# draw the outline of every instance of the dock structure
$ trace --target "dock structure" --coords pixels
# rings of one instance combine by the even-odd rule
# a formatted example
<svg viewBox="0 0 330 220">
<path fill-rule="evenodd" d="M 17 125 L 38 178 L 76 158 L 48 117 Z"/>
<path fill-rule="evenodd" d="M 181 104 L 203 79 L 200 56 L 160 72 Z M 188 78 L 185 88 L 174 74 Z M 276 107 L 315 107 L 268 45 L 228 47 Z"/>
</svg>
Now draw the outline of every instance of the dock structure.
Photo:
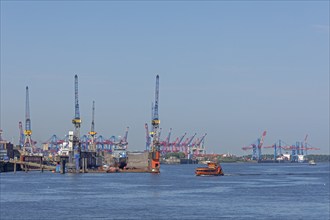
<svg viewBox="0 0 330 220">
<path fill-rule="evenodd" d="M 113 136 L 109 139 L 105 139 L 100 135 L 96 137 L 94 118 L 95 110 L 95 103 L 93 100 L 92 111 L 92 121 L 91 130 L 88 134 L 89 140 L 87 135 L 80 136 L 80 130 L 82 121 L 80 115 L 78 92 L 78 76 L 74 75 L 74 117 L 71 121 L 74 129 L 62 140 L 58 139 L 54 134 L 51 139 L 45 143 L 42 149 L 37 147 L 35 142 L 31 139 L 32 131 L 31 127 L 29 95 L 29 89 L 26 85 L 26 91 L 25 130 L 23 131 L 22 123 L 19 123 L 22 142 L 21 146 L 16 146 L 16 150 L 18 151 L 18 155 L 10 155 L 9 149 L 3 149 L 0 154 L 6 156 L 4 161 L 0 162 L 6 166 L 6 172 L 11 171 L 14 166 L 14 172 L 21 170 L 25 171 L 40 170 L 42 171 L 47 170 L 63 174 L 67 172 L 72 173 L 101 172 L 121 172 L 125 173 L 134 172 L 141 172 L 160 173 L 160 154 L 161 150 L 160 137 L 161 131 L 158 111 L 159 99 L 159 75 L 156 76 L 155 100 L 153 108 L 151 124 L 153 129 L 150 133 L 150 147 L 147 151 L 129 155 L 127 150 L 128 144 L 127 139 L 129 126 L 127 128 L 124 137 L 117 139 Z M 170 137 L 168 137 L 167 142 L 169 148 Z M 112 160 L 108 161 L 109 155 Z"/>
<path fill-rule="evenodd" d="M 42 164 L 43 163 L 30 162 L 18 160 L 12 159 L 10 159 L 7 163 L 13 164 L 14 166 L 14 172 L 16 172 L 17 168 L 16 164 L 17 165 L 21 165 L 21 169 L 27 172 L 27 171 L 32 170 L 39 170 L 43 172 L 45 170 L 51 171 L 55 170 L 55 166 L 51 166 Z"/>
</svg>

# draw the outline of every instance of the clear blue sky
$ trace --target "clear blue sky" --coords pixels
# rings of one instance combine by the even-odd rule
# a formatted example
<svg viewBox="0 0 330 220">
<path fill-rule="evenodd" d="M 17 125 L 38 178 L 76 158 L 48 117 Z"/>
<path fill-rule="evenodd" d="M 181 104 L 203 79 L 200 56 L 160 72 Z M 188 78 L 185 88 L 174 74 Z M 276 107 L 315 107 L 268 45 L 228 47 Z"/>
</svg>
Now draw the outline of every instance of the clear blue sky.
<svg viewBox="0 0 330 220">
<path fill-rule="evenodd" d="M 126 126 L 130 127 L 128 140 L 130 150 L 145 150 L 145 136 L 144 123 L 151 121 L 151 103 L 154 99 L 155 80 L 156 74 L 160 74 L 160 91 L 159 114 L 163 130 L 162 137 L 167 135 L 169 128 L 173 128 L 172 139 L 187 132 L 189 137 L 197 131 L 197 137 L 207 133 L 205 141 L 207 152 L 245 154 L 241 147 L 251 144 L 267 129 L 265 145 L 270 145 L 280 138 L 290 145 L 303 139 L 309 133 L 308 143 L 322 149 L 314 153 L 329 153 L 329 1 L 271 1 L 267 2 L 253 1 L 191 1 L 163 1 L 159 2 L 143 1 L 89 1 L 46 1 L 1 1 L 1 127 L 4 131 L 4 138 L 17 143 L 19 137 L 18 122 L 25 119 L 25 85 L 30 87 L 30 108 L 33 134 L 32 138 L 40 144 L 55 134 L 61 137 L 74 128 L 71 121 L 74 116 L 74 73 L 79 75 L 79 98 L 82 123 L 81 134 L 89 132 L 91 122 L 92 100 L 96 102 L 95 126 L 98 133 L 106 137 L 124 134 Z"/>
</svg>

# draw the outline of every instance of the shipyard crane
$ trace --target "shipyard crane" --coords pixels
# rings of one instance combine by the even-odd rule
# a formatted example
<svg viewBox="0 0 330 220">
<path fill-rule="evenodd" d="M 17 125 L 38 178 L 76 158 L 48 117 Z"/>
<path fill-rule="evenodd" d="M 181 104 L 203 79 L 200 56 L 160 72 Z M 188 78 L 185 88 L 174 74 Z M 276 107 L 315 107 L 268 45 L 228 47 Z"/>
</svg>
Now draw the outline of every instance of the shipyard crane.
<svg viewBox="0 0 330 220">
<path fill-rule="evenodd" d="M 26 87 L 26 103 L 25 120 L 25 128 L 24 133 L 25 137 L 24 140 L 23 153 L 26 154 L 31 154 L 33 153 L 32 146 L 32 142 L 31 137 L 32 133 L 31 126 L 30 112 L 29 105 L 29 90 L 27 85 Z"/>
<path fill-rule="evenodd" d="M 181 143 L 185 136 L 186 136 L 186 132 L 179 138 L 178 136 L 175 141 L 175 142 L 172 143 L 172 150 L 170 151 L 175 152 L 179 152 L 180 150 Z"/>
<path fill-rule="evenodd" d="M 302 148 L 305 150 L 305 155 L 307 155 L 307 150 L 320 150 L 320 148 L 318 148 L 311 146 L 307 141 L 308 135 L 307 133 L 304 140 L 304 144 Z"/>
<path fill-rule="evenodd" d="M 75 116 L 73 120 L 72 118 L 72 122 L 74 126 L 73 146 L 75 149 L 79 149 L 79 144 L 80 130 L 81 122 L 79 109 L 78 94 L 78 77 L 79 76 L 75 75 L 74 87 L 75 101 Z"/>
<path fill-rule="evenodd" d="M 172 145 L 172 149 L 171 147 L 170 152 L 176 152 L 180 150 L 177 150 L 176 146 L 177 146 L 178 141 L 179 143 L 179 137 L 177 137 L 175 141 L 170 145 Z"/>
<path fill-rule="evenodd" d="M 46 151 L 46 149 L 49 153 L 50 154 L 55 155 L 60 149 L 60 145 L 64 143 L 64 141 L 59 139 L 57 136 L 58 135 L 53 134 L 55 135 L 53 135 L 46 141 L 42 143 L 44 146 L 43 150 Z"/>
<path fill-rule="evenodd" d="M 165 141 L 162 141 L 161 144 L 163 148 L 162 151 L 164 153 L 168 152 L 170 151 L 169 147 L 170 149 L 170 138 L 172 130 L 172 128 L 170 128 L 167 138 L 166 137 Z"/>
<path fill-rule="evenodd" d="M 261 154 L 262 156 L 261 152 L 261 149 L 263 145 L 264 141 L 264 137 L 266 136 L 266 131 L 264 131 L 260 140 L 260 142 L 258 138 L 258 160 L 261 160 Z"/>
<path fill-rule="evenodd" d="M 274 150 L 274 162 L 277 158 L 277 157 L 282 155 L 282 149 L 285 149 L 285 146 L 282 146 L 282 142 L 283 141 L 279 140 L 278 141 L 273 144 L 274 145 L 268 146 L 263 146 L 263 148 L 273 148 Z"/>
<path fill-rule="evenodd" d="M 261 149 L 263 145 L 264 141 L 264 137 L 266 136 L 266 131 L 264 131 L 262 135 L 262 137 L 257 139 L 257 143 L 254 143 L 248 146 L 244 147 L 241 148 L 244 150 L 252 149 L 253 153 L 252 151 L 252 159 L 255 160 L 260 160 L 261 158 Z"/>
<path fill-rule="evenodd" d="M 89 137 L 87 135 L 83 135 L 80 139 L 80 142 L 81 150 L 86 151 L 87 151 L 91 141 Z"/>
<path fill-rule="evenodd" d="M 23 126 L 21 121 L 19 121 L 19 144 L 22 149 L 24 145 L 24 137 L 25 139 L 24 134 Z"/>
<path fill-rule="evenodd" d="M 151 151 L 149 155 L 150 159 L 151 159 L 150 162 L 149 166 L 151 170 L 151 172 L 159 173 L 160 163 L 159 158 L 160 160 L 160 152 L 159 131 L 159 126 L 160 122 L 158 113 L 159 95 L 159 75 L 157 75 L 156 78 L 155 98 L 155 103 L 153 107 L 152 122 L 151 121 L 152 127 L 152 136 L 153 140 L 151 144 Z"/>
<path fill-rule="evenodd" d="M 72 122 L 74 126 L 73 138 L 72 143 L 72 148 L 74 149 L 70 149 L 69 158 L 69 162 L 72 163 L 73 163 L 73 157 L 74 157 L 76 168 L 76 172 L 79 172 L 80 168 L 79 164 L 81 148 L 80 143 L 80 139 L 79 141 L 80 135 L 80 130 L 81 122 L 79 109 L 78 94 L 78 77 L 79 76 L 75 75 L 74 79 L 74 85 L 75 105 L 75 116 L 73 120 L 72 118 Z"/>
<path fill-rule="evenodd" d="M 304 139 L 304 142 L 302 143 L 302 147 L 305 148 L 305 153 L 307 156 L 307 148 L 306 150 L 307 146 L 307 141 L 308 135 L 307 133 Z M 302 149 L 302 151 L 303 151 L 303 150 Z"/>
<path fill-rule="evenodd" d="M 190 145 L 192 141 L 195 137 L 197 133 L 195 133 L 191 138 L 187 138 L 183 144 L 182 145 L 183 149 L 184 147 L 184 153 L 187 155 L 189 155 L 190 151 Z"/>
<path fill-rule="evenodd" d="M 96 138 L 96 142 L 95 142 L 97 149 L 102 151 L 105 150 L 104 145 L 104 139 L 102 135 L 100 135 Z"/>
<path fill-rule="evenodd" d="M 95 124 L 94 120 L 95 112 L 95 101 L 93 101 L 92 110 L 92 115 L 91 130 L 88 134 L 90 135 L 90 139 L 89 150 L 93 151 L 97 151 L 96 150 L 95 140 L 97 132 L 95 132 Z"/>
<path fill-rule="evenodd" d="M 181 143 L 186 135 L 188 133 L 185 132 L 181 137 L 178 142 L 173 146 L 175 146 L 175 150 L 178 151 L 180 151 L 180 147 Z"/>
<path fill-rule="evenodd" d="M 53 135 L 46 141 L 41 144 L 46 145 L 47 145 L 48 150 L 51 149 L 57 149 L 57 151 L 59 147 L 58 146 L 60 143 L 59 139 L 58 139 L 57 135 L 53 134 L 55 135 Z"/>
<path fill-rule="evenodd" d="M 145 123 L 146 137 L 146 151 L 149 151 L 151 142 L 151 138 L 149 132 L 148 125 L 149 124 Z"/>
<path fill-rule="evenodd" d="M 188 141 L 186 145 L 189 147 L 191 146 L 191 143 L 197 134 L 196 132 Z"/>
<path fill-rule="evenodd" d="M 162 128 L 159 128 L 158 137 L 159 142 L 161 137 L 162 132 Z"/>
<path fill-rule="evenodd" d="M 129 127 L 126 127 L 125 136 L 124 134 L 123 138 L 120 139 L 119 144 L 121 148 L 125 148 L 126 150 L 128 143 L 127 139 L 128 141 L 128 135 Z"/>
<path fill-rule="evenodd" d="M 196 143 L 193 149 L 193 153 L 196 155 L 203 154 L 205 153 L 204 150 L 201 146 L 201 144 L 204 140 L 207 134 L 206 132 Z"/>
</svg>

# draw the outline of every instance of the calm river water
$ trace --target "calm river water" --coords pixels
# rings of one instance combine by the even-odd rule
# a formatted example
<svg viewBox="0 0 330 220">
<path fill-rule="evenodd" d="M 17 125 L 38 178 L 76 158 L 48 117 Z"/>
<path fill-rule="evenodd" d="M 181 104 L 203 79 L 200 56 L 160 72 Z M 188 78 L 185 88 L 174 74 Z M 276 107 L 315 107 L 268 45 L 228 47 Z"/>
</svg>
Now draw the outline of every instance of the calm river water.
<svg viewBox="0 0 330 220">
<path fill-rule="evenodd" d="M 0 219 L 141 219 L 309 219 L 330 219 L 330 172 L 329 163 L 318 163 L 315 167 L 307 164 L 264 164 L 242 163 L 224 163 L 222 166 L 226 176 L 212 177 L 198 177 L 194 176 L 194 170 L 198 165 L 161 165 L 161 174 L 157 175 L 144 173 L 106 174 L 56 174 L 49 172 L 41 173 L 37 171 L 27 173 L 21 172 L 0 174 Z"/>
</svg>

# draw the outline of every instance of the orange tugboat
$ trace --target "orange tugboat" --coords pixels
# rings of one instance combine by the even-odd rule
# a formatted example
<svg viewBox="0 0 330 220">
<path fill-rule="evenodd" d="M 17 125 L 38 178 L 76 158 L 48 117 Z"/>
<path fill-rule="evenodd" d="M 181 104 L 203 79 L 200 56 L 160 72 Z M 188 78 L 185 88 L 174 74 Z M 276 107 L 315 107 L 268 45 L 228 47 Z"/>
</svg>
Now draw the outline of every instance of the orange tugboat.
<svg viewBox="0 0 330 220">
<path fill-rule="evenodd" d="M 195 171 L 196 176 L 206 175 L 209 176 L 223 176 L 224 174 L 221 165 L 213 162 L 209 162 L 208 164 L 207 162 L 208 167 L 197 167 Z"/>
</svg>

